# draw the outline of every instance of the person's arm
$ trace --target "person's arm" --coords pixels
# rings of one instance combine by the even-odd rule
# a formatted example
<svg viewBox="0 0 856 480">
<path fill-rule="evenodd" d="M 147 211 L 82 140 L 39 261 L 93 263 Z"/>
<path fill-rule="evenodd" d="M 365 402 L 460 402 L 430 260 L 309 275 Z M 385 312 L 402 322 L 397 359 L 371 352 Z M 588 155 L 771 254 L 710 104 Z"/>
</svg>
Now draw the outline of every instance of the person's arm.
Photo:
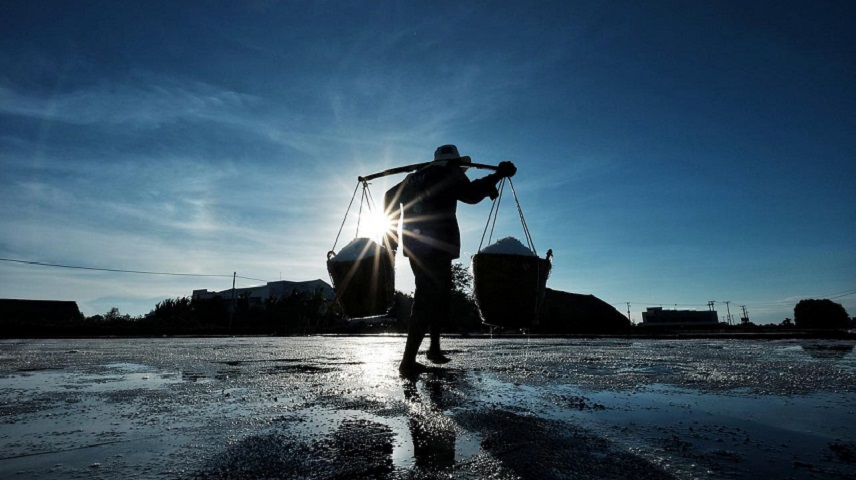
<svg viewBox="0 0 856 480">
<path fill-rule="evenodd" d="M 479 179 L 471 181 L 461 172 L 460 174 L 463 180 L 458 180 L 462 183 L 459 192 L 458 199 L 466 203 L 473 204 L 479 203 L 486 197 L 493 199 L 498 195 L 496 184 L 504 178 L 513 176 L 516 172 L 516 167 L 510 162 L 501 162 L 498 167 L 497 171 Z"/>
</svg>

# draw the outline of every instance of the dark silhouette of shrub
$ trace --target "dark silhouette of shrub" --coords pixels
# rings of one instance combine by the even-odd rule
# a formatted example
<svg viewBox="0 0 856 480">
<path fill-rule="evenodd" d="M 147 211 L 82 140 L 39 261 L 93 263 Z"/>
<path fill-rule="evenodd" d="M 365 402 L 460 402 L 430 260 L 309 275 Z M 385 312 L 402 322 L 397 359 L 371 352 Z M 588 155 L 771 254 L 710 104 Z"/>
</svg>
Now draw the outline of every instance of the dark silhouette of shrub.
<svg viewBox="0 0 856 480">
<path fill-rule="evenodd" d="M 407 322 L 411 313 L 413 303 L 413 299 L 412 295 L 396 290 L 395 292 L 393 306 L 388 315 L 395 320 L 391 328 L 391 330 L 398 333 L 406 333 L 407 329 Z"/>
<path fill-rule="evenodd" d="M 186 297 L 168 298 L 158 303 L 153 311 L 137 322 L 136 332 L 142 334 L 169 334 L 226 333 L 230 316 L 228 307 L 230 302 L 218 296 L 204 299 Z"/>
<path fill-rule="evenodd" d="M 794 309 L 794 320 L 797 327 L 802 328 L 848 328 L 850 318 L 843 306 L 828 299 L 804 299 L 797 303 Z"/>
<path fill-rule="evenodd" d="M 630 320 L 619 312 L 612 306 L 592 295 L 585 295 L 553 290 L 548 288 L 540 312 L 540 324 L 532 329 L 533 333 L 617 333 L 627 331 L 631 326 Z"/>
<path fill-rule="evenodd" d="M 473 296 L 473 276 L 469 270 L 464 265 L 459 262 L 455 262 L 452 266 L 452 272 L 453 288 L 451 297 L 450 314 L 450 324 L 445 326 L 444 331 L 466 334 L 485 330 L 486 328 L 482 323 L 476 303 Z"/>
<path fill-rule="evenodd" d="M 331 309 L 329 304 L 320 291 L 310 292 L 294 290 L 290 295 L 282 297 L 271 297 L 266 300 L 264 310 L 268 332 L 282 334 L 295 334 L 316 333 L 326 328 L 335 313 Z"/>
</svg>

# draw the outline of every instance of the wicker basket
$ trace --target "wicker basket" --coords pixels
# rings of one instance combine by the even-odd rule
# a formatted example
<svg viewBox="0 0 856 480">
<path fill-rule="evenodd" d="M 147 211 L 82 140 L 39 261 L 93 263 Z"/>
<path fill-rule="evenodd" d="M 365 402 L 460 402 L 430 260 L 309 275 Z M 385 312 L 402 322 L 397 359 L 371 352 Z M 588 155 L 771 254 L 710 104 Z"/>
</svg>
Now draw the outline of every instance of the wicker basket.
<svg viewBox="0 0 856 480">
<path fill-rule="evenodd" d="M 365 256 L 353 261 L 338 261 L 333 255 L 327 260 L 327 269 L 333 283 L 337 300 L 349 318 L 359 318 L 375 316 L 386 314 L 392 306 L 394 298 L 394 267 L 390 256 L 384 247 L 377 245 L 372 256 Z"/>
<path fill-rule="evenodd" d="M 538 312 L 545 293 L 547 279 L 551 268 L 551 260 L 530 256 L 503 254 L 479 253 L 473 256 L 474 295 L 483 323 L 493 326 L 508 328 L 528 328 L 538 323 Z"/>
</svg>

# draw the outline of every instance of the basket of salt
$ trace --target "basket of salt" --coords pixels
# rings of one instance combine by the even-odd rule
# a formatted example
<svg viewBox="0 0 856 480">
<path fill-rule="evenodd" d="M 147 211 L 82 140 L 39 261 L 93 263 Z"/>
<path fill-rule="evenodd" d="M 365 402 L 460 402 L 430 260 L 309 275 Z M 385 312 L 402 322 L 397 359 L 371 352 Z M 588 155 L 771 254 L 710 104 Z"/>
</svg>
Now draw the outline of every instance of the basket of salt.
<svg viewBox="0 0 856 480">
<path fill-rule="evenodd" d="M 388 312 L 392 305 L 394 297 L 394 267 L 387 249 L 371 239 L 357 237 L 336 254 L 332 251 L 328 253 L 327 268 L 333 284 L 337 299 L 348 317 L 358 318 L 382 315 Z"/>
<path fill-rule="evenodd" d="M 542 259 L 514 237 L 506 237 L 483 249 L 473 256 L 474 295 L 483 323 L 494 326 L 508 328 L 528 328 L 533 325 L 537 324 L 538 310 L 543 299 L 551 266 L 550 258 Z"/>
</svg>

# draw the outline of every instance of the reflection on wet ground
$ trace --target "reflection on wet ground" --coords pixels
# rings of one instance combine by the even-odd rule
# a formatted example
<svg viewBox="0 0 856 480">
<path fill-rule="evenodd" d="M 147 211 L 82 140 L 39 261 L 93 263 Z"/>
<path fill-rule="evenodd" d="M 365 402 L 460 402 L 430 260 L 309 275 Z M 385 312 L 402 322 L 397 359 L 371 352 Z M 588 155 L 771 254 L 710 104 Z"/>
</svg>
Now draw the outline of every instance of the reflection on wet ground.
<svg viewBox="0 0 856 480">
<path fill-rule="evenodd" d="M 345 337 L 157 339 L 100 339 L 0 341 L 0 478 L 193 478 L 216 479 L 283 478 L 334 479 L 361 478 L 393 479 L 764 478 L 854 478 L 856 471 L 856 362 L 852 342 L 823 341 L 524 339 L 449 339 L 453 362 L 414 379 L 400 378 L 395 371 L 404 341 L 400 337 Z"/>
</svg>

